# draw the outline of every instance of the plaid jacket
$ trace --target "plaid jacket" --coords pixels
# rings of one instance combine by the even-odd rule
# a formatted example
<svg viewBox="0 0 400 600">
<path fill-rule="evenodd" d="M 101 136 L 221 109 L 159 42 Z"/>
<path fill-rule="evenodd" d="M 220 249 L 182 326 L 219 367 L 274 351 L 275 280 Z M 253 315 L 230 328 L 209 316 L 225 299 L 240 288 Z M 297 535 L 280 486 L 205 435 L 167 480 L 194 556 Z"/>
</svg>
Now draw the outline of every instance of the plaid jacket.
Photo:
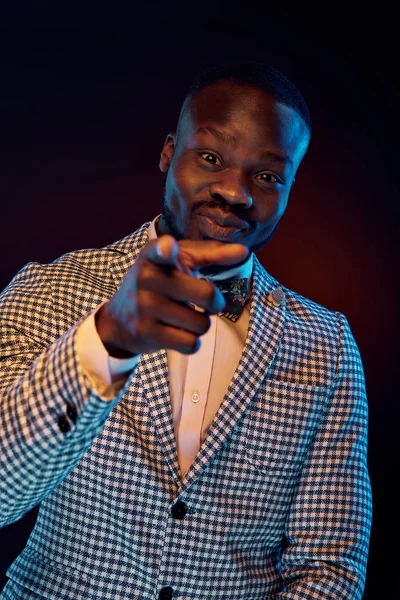
<svg viewBox="0 0 400 600">
<path fill-rule="evenodd" d="M 367 403 L 361 358 L 346 318 L 278 285 L 255 258 L 248 337 L 238 366 L 206 439 L 184 479 L 180 475 L 171 416 L 166 351 L 142 355 L 137 368 L 116 401 L 107 402 L 93 392 L 77 358 L 75 336 L 80 319 L 113 294 L 147 240 L 147 222 L 134 233 L 108 247 L 71 252 L 48 264 L 29 263 L 18 273 L 0 296 L 1 456 L 1 525 L 11 524 L 40 502 L 40 511 L 26 547 L 8 569 L 9 580 L 1 594 L 1 599 L 82 599 L 199 600 L 360 599 L 363 593 L 370 531 L 371 495 L 367 466 Z M 272 290 L 283 289 L 283 303 L 270 302 Z"/>
</svg>

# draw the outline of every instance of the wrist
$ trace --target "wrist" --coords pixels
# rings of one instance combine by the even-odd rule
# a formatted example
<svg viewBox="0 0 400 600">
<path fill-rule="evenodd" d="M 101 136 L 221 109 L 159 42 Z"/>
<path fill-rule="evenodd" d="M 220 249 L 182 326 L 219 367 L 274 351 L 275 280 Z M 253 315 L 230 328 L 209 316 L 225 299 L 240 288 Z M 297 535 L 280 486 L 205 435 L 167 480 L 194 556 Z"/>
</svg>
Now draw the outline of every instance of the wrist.
<svg viewBox="0 0 400 600">
<path fill-rule="evenodd" d="M 107 313 L 107 309 L 106 307 L 108 303 L 105 303 L 95 314 L 95 324 L 97 332 L 103 345 L 109 356 L 119 359 L 126 359 L 136 356 L 138 355 L 120 347 L 115 341 L 115 337 L 113 334 L 112 320 Z"/>
</svg>

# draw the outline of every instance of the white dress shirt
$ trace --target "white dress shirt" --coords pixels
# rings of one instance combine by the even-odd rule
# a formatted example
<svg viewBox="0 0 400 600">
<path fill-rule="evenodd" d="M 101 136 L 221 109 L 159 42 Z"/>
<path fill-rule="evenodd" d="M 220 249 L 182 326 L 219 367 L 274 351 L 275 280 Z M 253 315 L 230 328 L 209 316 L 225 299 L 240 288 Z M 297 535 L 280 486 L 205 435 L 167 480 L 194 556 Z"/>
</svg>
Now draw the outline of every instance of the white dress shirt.
<svg viewBox="0 0 400 600">
<path fill-rule="evenodd" d="M 201 338 L 201 346 L 196 353 L 187 356 L 171 349 L 167 349 L 167 354 L 172 416 L 176 439 L 179 464 L 183 476 L 192 463 L 222 402 L 240 358 L 246 340 L 249 318 L 249 303 L 247 302 L 241 315 L 235 323 L 222 316 L 210 315 L 211 325 L 209 329 Z M 109 356 L 96 330 L 94 315 L 101 305 L 82 322 L 77 331 L 77 351 L 86 374 L 96 392 L 106 400 L 114 399 L 121 390 L 137 366 L 140 356 L 127 359 L 117 359 Z M 225 279 L 229 277 L 251 278 L 253 263 L 252 253 L 244 264 L 207 278 L 211 280 Z M 157 235 L 155 226 L 160 214 L 149 225 L 149 240 L 156 239 Z"/>
</svg>

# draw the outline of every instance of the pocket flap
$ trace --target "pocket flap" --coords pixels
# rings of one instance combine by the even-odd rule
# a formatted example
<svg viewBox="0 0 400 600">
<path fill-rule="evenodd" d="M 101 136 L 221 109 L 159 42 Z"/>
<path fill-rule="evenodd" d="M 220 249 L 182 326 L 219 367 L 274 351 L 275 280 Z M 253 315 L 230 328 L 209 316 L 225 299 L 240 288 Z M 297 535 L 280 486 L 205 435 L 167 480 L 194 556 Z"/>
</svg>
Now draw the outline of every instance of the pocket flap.
<svg viewBox="0 0 400 600">
<path fill-rule="evenodd" d="M 85 598 L 85 591 L 91 579 L 85 574 L 65 565 L 59 564 L 35 553 L 30 549 L 25 549 L 10 566 L 6 574 L 10 579 L 14 581 L 49 600 L 60 600 L 60 598 Z"/>
</svg>

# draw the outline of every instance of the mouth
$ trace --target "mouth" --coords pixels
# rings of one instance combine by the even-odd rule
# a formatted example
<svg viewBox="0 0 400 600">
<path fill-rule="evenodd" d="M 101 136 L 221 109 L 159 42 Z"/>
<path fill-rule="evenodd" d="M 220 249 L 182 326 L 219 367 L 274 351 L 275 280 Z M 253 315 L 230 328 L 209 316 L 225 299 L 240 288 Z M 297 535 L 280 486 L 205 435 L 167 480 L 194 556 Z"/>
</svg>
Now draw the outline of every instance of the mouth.
<svg viewBox="0 0 400 600">
<path fill-rule="evenodd" d="M 212 218 L 206 215 L 199 215 L 199 229 L 200 231 L 206 239 L 213 239 L 221 241 L 231 242 L 235 241 L 242 230 L 240 228 L 226 224 L 222 225 Z"/>
<path fill-rule="evenodd" d="M 227 214 L 217 209 L 207 209 L 205 208 L 201 210 L 200 215 L 202 217 L 206 217 L 211 220 L 217 225 L 221 227 L 233 228 L 237 230 L 242 230 L 248 228 L 248 223 L 240 218 L 233 214 Z"/>
<path fill-rule="evenodd" d="M 219 210 L 203 209 L 199 215 L 198 213 L 199 225 L 199 230 L 206 238 L 229 242 L 236 241 L 237 236 L 245 229 L 249 227 L 248 223 L 232 214 L 226 214 Z"/>
</svg>

